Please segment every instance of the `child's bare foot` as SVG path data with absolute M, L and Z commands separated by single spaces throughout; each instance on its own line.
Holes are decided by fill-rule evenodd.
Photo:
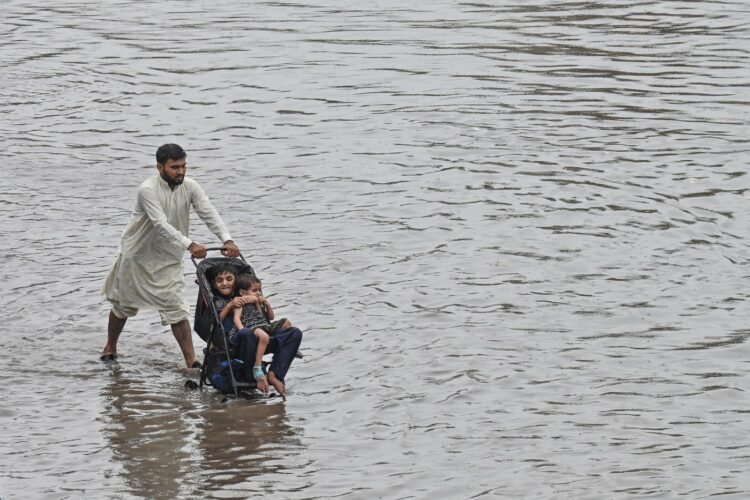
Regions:
M 270 370 L 267 375 L 269 383 L 273 386 L 280 395 L 284 398 L 286 397 L 286 392 L 284 383 L 277 378 L 275 374 Z
M 265 377 L 256 380 L 256 385 L 257 389 L 265 395 L 268 395 L 268 384 Z
M 253 366 L 253 376 L 256 382 L 256 388 L 260 391 L 265 395 L 269 394 L 268 393 L 268 384 L 262 366 L 259 364 Z

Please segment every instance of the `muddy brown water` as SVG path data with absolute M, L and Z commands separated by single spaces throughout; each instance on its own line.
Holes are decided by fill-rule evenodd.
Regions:
M 0 491 L 1 498 L 605 498 L 747 498 L 749 402 L 747 188 L 750 16 L 746 2 L 315 2 L 162 1 L 40 2 L 9 0 L 0 5 L 0 229 L 3 284 Z M 120 343 L 121 365 L 106 368 L 96 360 L 105 338 L 107 308 L 99 291 L 134 203 L 135 188 L 153 169 L 155 147 L 173 140 L 188 149 L 189 171 L 214 201 L 278 311 L 304 330 L 304 358 L 290 369 L 288 401 L 223 401 L 216 393 L 186 391 L 181 386 L 196 375 L 181 368 L 178 347 L 155 313 L 144 312 L 129 322 Z M 188 301 L 196 295 L 191 261 L 185 259 Z M 194 220 L 194 239 L 210 242 L 209 231 Z

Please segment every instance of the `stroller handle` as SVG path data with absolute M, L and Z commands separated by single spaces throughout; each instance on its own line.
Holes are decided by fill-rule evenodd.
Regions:
M 216 251 L 220 251 L 224 249 L 224 247 L 207 247 L 205 252 Z M 196 258 L 191 255 L 191 260 L 197 269 L 198 263 L 196 259 Z M 243 262 L 247 263 L 247 262 L 242 254 L 240 252 L 239 257 Z

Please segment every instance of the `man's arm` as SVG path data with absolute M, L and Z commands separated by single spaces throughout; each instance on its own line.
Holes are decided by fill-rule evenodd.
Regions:
M 239 255 L 240 251 L 232 238 L 223 221 L 208 197 L 198 183 L 193 181 L 191 184 L 191 203 L 196 213 L 199 217 L 206 225 L 222 242 L 224 246 L 223 254 L 232 257 Z

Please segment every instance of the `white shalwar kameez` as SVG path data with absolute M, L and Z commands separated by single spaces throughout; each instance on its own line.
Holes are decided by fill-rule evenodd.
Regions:
M 122 235 L 119 253 L 104 285 L 103 294 L 115 307 L 156 309 L 162 311 L 189 310 L 184 295 L 183 255 L 193 241 L 188 237 L 190 206 L 222 243 L 232 239 L 220 216 L 198 183 L 186 177 L 183 182 L 172 190 L 166 181 L 158 173 L 143 182 L 138 191 L 135 211 Z

